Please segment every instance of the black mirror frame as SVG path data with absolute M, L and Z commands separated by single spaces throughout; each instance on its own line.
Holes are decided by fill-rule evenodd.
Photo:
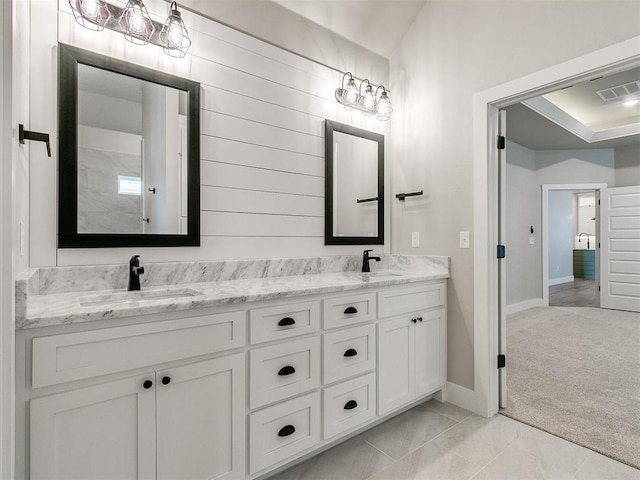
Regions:
M 384 136 L 379 134 L 325 119 L 325 245 L 384 245 L 384 211 L 385 205 L 384 198 Z M 334 201 L 333 194 L 333 135 L 334 131 L 374 141 L 378 144 L 377 172 L 378 186 L 377 192 L 378 200 L 378 235 L 374 237 L 364 236 L 333 236 L 333 205 Z
M 59 130 L 58 161 L 58 248 L 132 247 L 200 246 L 200 87 L 199 83 L 63 44 L 59 44 L 58 126 Z M 77 233 L 77 198 L 78 194 L 77 181 L 77 103 L 78 63 L 141 79 L 188 92 L 188 105 L 187 126 L 188 130 L 187 197 L 187 234 L 121 234 Z

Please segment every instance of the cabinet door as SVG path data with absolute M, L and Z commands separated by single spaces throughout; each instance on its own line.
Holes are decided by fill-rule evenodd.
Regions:
M 446 340 L 445 311 L 441 309 L 433 311 L 417 314 L 419 320 L 415 325 L 415 350 L 416 372 L 416 397 L 428 394 L 444 385 L 446 372 L 444 354 L 444 347 Z
M 243 353 L 164 370 L 157 371 L 157 479 L 216 479 L 243 478 L 245 471 L 244 455 L 245 445 L 245 362 Z
M 415 327 L 410 318 L 406 316 L 379 323 L 378 328 L 378 415 L 386 413 L 411 401 L 415 396 L 415 357 L 414 334 Z
M 155 437 L 155 374 L 148 374 L 31 400 L 30 406 L 30 479 L 66 479 L 152 479 L 156 478 Z M 147 388 L 143 387 L 145 381 L 154 382 Z

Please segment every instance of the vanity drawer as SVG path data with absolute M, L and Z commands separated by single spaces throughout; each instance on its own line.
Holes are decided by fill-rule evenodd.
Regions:
M 446 283 L 442 281 L 436 283 L 425 285 L 387 289 L 383 290 L 378 293 L 378 316 L 382 318 L 428 309 L 445 305 L 446 299 Z
M 329 329 L 374 320 L 376 316 L 376 298 L 375 293 L 364 293 L 362 294 L 336 297 L 323 300 L 323 325 L 324 329 Z
M 32 360 L 32 387 L 36 388 L 93 377 L 226 350 L 244 346 L 246 342 L 246 310 L 226 313 L 206 315 L 181 319 L 34 338 Z
M 250 350 L 250 408 L 252 409 L 319 387 L 320 383 L 320 335 L 314 337 L 286 342 L 281 344 Z
M 285 339 L 291 337 L 314 332 L 319 330 L 320 318 L 320 301 L 314 301 L 260 308 L 250 310 L 249 316 L 250 320 L 250 343 L 255 344 L 274 340 Z
M 324 390 L 323 397 L 324 413 L 323 417 L 324 429 L 324 439 L 328 439 L 339 434 L 347 431 L 376 417 L 376 384 L 375 373 L 372 373 L 338 384 Z
M 325 334 L 323 340 L 323 382 L 327 384 L 353 376 L 375 368 L 376 364 L 375 324 L 371 324 Z
M 315 446 L 320 440 L 320 391 L 312 393 L 250 414 L 250 473 L 252 474 Z

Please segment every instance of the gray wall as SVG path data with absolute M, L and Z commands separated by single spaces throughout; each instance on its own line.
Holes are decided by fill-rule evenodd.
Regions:
M 535 152 L 512 142 L 507 142 L 506 197 L 506 246 L 508 250 L 508 256 L 506 260 L 507 276 L 506 288 L 507 304 L 519 303 L 534 298 L 542 298 L 542 284 L 540 280 L 542 275 L 541 250 L 541 187 L 535 180 Z M 534 245 L 529 243 L 530 236 L 534 238 Z M 530 233 L 530 227 L 534 227 L 534 234 Z
M 390 59 L 391 87 L 393 91 L 394 117 L 391 121 L 391 154 L 389 159 L 393 166 L 393 192 L 425 189 L 425 196 L 411 202 L 394 202 L 392 214 L 392 248 L 395 253 L 451 255 L 452 275 L 448 291 L 448 380 L 459 385 L 474 389 L 474 319 L 473 250 L 458 249 L 458 232 L 473 229 L 473 157 L 472 100 L 475 93 L 630 38 L 640 34 L 640 3 L 633 1 L 484 2 L 468 1 L 428 1 Z M 410 248 L 411 231 L 420 231 L 421 248 Z
M 558 150 L 535 151 L 507 140 L 506 156 L 507 160 L 507 238 L 506 243 L 509 253 L 506 264 L 507 274 L 507 306 L 529 300 L 542 298 L 542 253 L 541 249 L 542 231 L 541 226 L 542 184 L 578 184 L 605 183 L 609 186 L 615 186 L 616 171 L 614 167 L 614 154 L 612 149 Z M 549 278 L 560 278 L 572 275 L 572 269 L 566 271 L 567 259 L 554 258 L 553 266 L 549 257 Z M 571 244 L 573 236 L 573 214 L 571 211 L 565 225 L 570 231 L 568 240 Z M 534 245 L 529 244 L 530 226 L 534 226 Z M 554 210 L 550 205 L 549 214 Z M 565 251 L 565 256 L 573 255 Z M 549 249 L 552 249 L 550 237 Z
M 615 149 L 616 186 L 623 186 L 640 185 L 640 144 L 622 147 L 619 147 Z

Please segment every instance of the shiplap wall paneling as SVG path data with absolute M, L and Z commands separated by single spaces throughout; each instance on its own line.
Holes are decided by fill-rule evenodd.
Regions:
M 50 32 L 37 42 L 53 51 L 58 41 L 201 82 L 202 87 L 201 106 L 201 211 L 202 235 L 201 248 L 57 249 L 57 265 L 121 263 L 131 253 L 140 254 L 148 261 L 204 260 L 275 257 L 315 256 L 360 253 L 362 246 L 324 246 L 324 118 L 384 134 L 388 143 L 388 126 L 358 112 L 348 111 L 334 101 L 334 91 L 340 82 L 342 74 L 190 12 L 182 12 L 194 44 L 185 60 L 166 57 L 158 47 L 131 45 L 114 31 L 92 32 L 76 24 L 66 1 L 59 1 L 58 38 L 53 38 Z M 55 225 L 32 225 L 47 251 L 55 250 Z M 159 0 L 148 0 L 145 4 L 154 18 L 160 19 L 166 15 L 167 4 Z M 47 199 L 32 193 L 34 207 L 43 209 L 56 218 L 50 192 Z M 56 71 L 52 71 L 39 81 L 57 85 Z M 387 239 L 389 239 L 389 194 L 387 190 Z M 56 183 L 50 171 L 39 180 Z M 389 252 L 389 240 L 383 250 Z

